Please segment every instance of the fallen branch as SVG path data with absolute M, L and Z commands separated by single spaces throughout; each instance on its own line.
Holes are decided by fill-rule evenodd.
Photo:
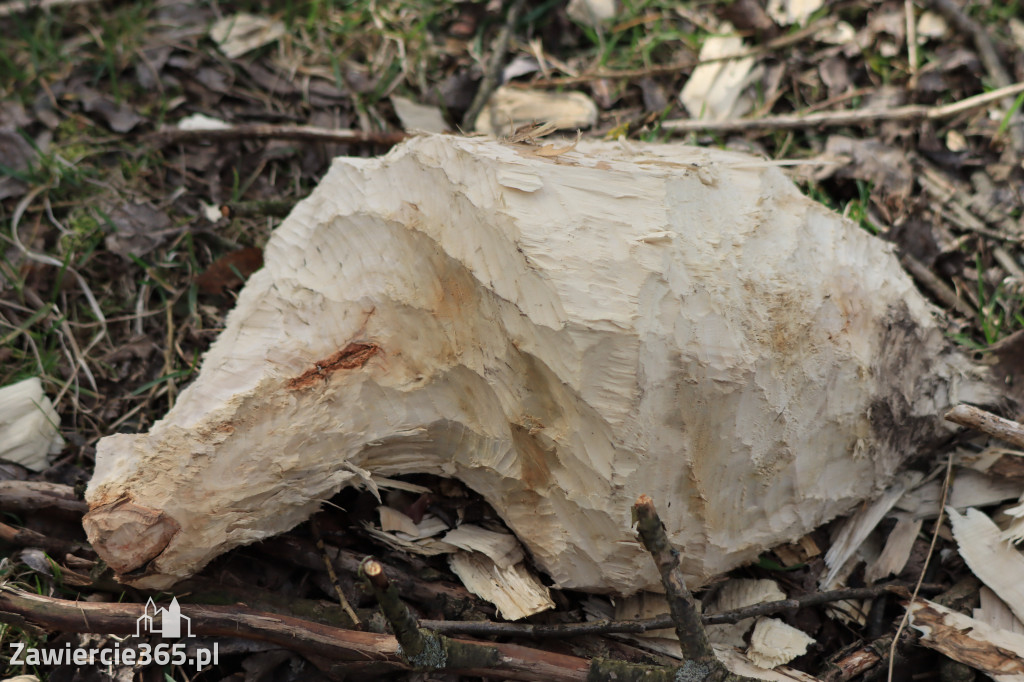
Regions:
M 633 508 L 638 532 L 645 547 L 654 560 L 660 573 L 671 615 L 684 657 L 701 662 L 718 662 L 701 621 L 699 610 L 679 568 L 678 551 L 671 545 L 664 527 L 650 497 L 641 494 Z
M 393 146 L 410 136 L 403 132 L 379 132 L 344 129 L 335 129 L 311 126 L 258 124 L 244 124 L 225 128 L 190 129 L 166 128 L 144 136 L 144 140 L 148 143 L 161 146 L 177 143 L 200 142 L 210 143 L 244 139 L 288 139 L 309 142 L 328 142 L 350 144 Z
M 302 654 L 334 660 L 362 662 L 373 661 L 393 663 L 406 667 L 399 651 L 397 640 L 392 636 L 337 628 L 299 619 L 237 606 L 208 606 L 182 605 L 180 613 L 191 618 L 192 631 L 198 636 L 221 636 L 268 642 Z M 140 604 L 92 603 L 51 598 L 6 587 L 0 590 L 0 620 L 21 627 L 40 627 L 51 630 L 127 635 L 136 633 L 138 618 L 143 614 L 144 606 Z M 539 680 L 554 682 L 585 682 L 591 662 L 581 658 L 508 644 L 481 644 L 460 640 L 449 640 L 463 646 L 470 646 L 493 651 L 487 658 L 497 662 L 497 668 L 461 668 L 455 670 L 471 676 L 500 669 L 503 678 L 528 681 Z
M 79 517 L 88 510 L 88 505 L 75 497 L 73 488 L 66 485 L 41 481 L 0 481 L 0 510 L 19 513 L 52 509 L 70 513 Z
M 80 548 L 80 543 L 76 543 L 57 538 L 52 538 L 36 531 L 27 528 L 15 527 L 0 522 L 0 541 L 21 547 L 32 547 L 42 549 L 48 553 L 57 556 L 73 552 Z
M 911 120 L 935 120 L 947 118 L 974 109 L 981 108 L 1004 98 L 1024 91 L 1024 83 L 1018 83 L 987 93 L 976 95 L 954 103 L 936 106 L 910 105 L 888 109 L 872 109 L 846 110 L 772 116 L 750 119 L 732 119 L 720 121 L 681 119 L 663 121 L 662 129 L 677 133 L 702 132 L 737 132 L 767 129 L 797 129 L 818 127 L 865 126 L 884 121 Z
M 733 53 L 706 59 L 692 58 L 671 63 L 635 69 L 600 69 L 588 73 L 554 78 L 542 78 L 531 81 L 527 87 L 558 87 L 605 79 L 626 79 L 650 77 L 662 75 L 674 75 L 701 65 L 739 59 L 767 54 L 796 44 L 811 36 L 828 30 L 836 24 L 835 17 L 828 17 L 819 22 L 812 24 L 792 33 L 771 40 L 761 45 L 737 51 Z
M 415 671 L 472 670 L 479 674 L 490 675 L 498 670 L 507 678 L 510 662 L 498 649 L 505 645 L 494 645 L 453 639 L 424 628 L 400 598 L 397 591 L 388 579 L 381 564 L 376 559 L 368 558 L 361 565 L 360 573 L 374 591 L 383 614 L 394 632 L 400 646 L 399 651 L 404 662 Z M 586 670 L 580 669 L 588 682 L 677 682 L 681 679 L 697 682 L 730 682 L 745 679 L 729 673 L 716 657 L 708 644 L 709 660 L 687 660 L 680 666 L 639 665 L 623 661 L 598 658 L 586 663 Z M 538 673 L 538 679 L 556 680 L 551 671 L 537 669 L 529 671 Z M 660 525 L 660 520 L 655 514 L 653 519 Z M 698 622 L 697 627 L 700 632 L 705 632 Z
M 1017 422 L 1005 419 L 994 414 L 970 405 L 961 404 L 954 407 L 945 414 L 944 418 L 949 421 L 981 432 L 1000 439 L 1017 447 L 1024 448 L 1024 426 Z

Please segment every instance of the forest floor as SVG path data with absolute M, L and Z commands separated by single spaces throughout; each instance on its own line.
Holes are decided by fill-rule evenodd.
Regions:
M 1006 378 L 1010 397 L 1018 398 L 1024 324 L 1024 117 L 1024 8 L 1018 0 L 838 0 L 822 4 L 756 0 L 691 3 L 619 0 L 614 15 L 601 20 L 603 2 L 301 0 L 283 2 L 69 1 L 0 3 L 0 387 L 37 376 L 56 407 L 65 446 L 42 474 L 3 464 L 0 480 L 45 482 L 71 492 L 64 509 L 34 510 L 1 500 L 5 584 L 71 601 L 144 603 L 152 595 L 120 586 L 85 544 L 75 499 L 91 476 L 97 440 L 112 433 L 145 431 L 164 414 L 196 373 L 246 278 L 260 267 L 267 236 L 323 176 L 332 157 L 381 155 L 412 130 L 489 131 L 502 136 L 533 120 L 559 118 L 566 134 L 651 141 L 683 141 L 800 162 L 789 171 L 804 192 L 891 243 L 923 292 L 942 310 L 948 337 Z M 241 605 L 342 626 L 350 621 L 334 601 L 339 587 L 362 614 L 372 614 L 376 602 L 351 569 L 370 551 L 385 556 L 422 618 L 494 620 L 494 608 L 465 592 L 442 559 L 409 556 L 377 546 L 361 525 L 376 518 L 372 496 L 347 490 L 332 510 L 283 537 L 232 552 L 210 566 L 187 590 L 189 603 Z M 396 657 L 380 669 L 258 637 L 220 637 L 220 662 L 199 673 L 177 666 L 20 666 L 11 663 L 11 641 L 58 647 L 110 641 L 54 624 L 41 629 L 30 622 L 0 626 L 5 672 L 54 679 L 471 679 L 447 672 L 403 672 Z M 821 605 L 784 612 L 786 621 L 810 634 L 817 644 L 790 665 L 820 679 L 884 679 L 888 650 L 857 671 L 836 673 L 837 665 L 894 632 L 904 609 L 897 597 L 881 597 L 865 620 L 836 620 Z M 925 580 L 935 594 L 970 577 L 945 526 L 931 551 L 932 516 L 896 580 L 912 589 L 933 554 Z M 790 549 L 734 574 L 778 581 L 790 597 L 814 593 L 822 555 Z M 666 664 L 665 656 L 607 637 L 545 639 L 506 635 L 498 639 L 589 659 L 599 655 Z M 906 633 L 894 679 L 931 679 L 952 664 L 916 641 Z M 471 516 L 494 515 L 471 492 L 425 477 L 416 481 Z M 584 621 L 582 594 L 557 593 L 557 611 L 532 618 L 536 624 Z M 536 97 L 536 110 L 516 116 L 498 100 Z M 200 115 L 217 120 L 218 128 L 182 129 Z M 323 551 L 330 551 L 339 570 L 335 580 L 324 570 Z M 825 528 L 808 545 L 830 546 Z M 875 530 L 881 543 L 892 521 Z M 863 569 L 847 582 L 863 586 Z

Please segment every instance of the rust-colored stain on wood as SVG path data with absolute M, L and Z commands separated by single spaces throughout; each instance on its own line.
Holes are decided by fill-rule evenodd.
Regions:
M 319 362 L 299 376 L 290 380 L 287 384 L 288 390 L 299 390 L 309 388 L 319 381 L 326 381 L 328 377 L 336 371 L 353 369 L 364 366 L 371 357 L 380 351 L 380 347 L 372 343 L 350 343 L 345 347 Z

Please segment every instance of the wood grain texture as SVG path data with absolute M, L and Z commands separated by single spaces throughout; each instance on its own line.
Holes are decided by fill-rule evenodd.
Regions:
M 919 444 L 942 433 L 941 412 L 960 401 L 984 404 L 994 397 L 980 371 L 948 348 L 930 308 L 885 244 L 803 196 L 772 163 L 737 153 L 683 146 L 581 142 L 573 152 L 544 157 L 534 146 L 446 136 L 413 137 L 381 159 L 338 158 L 320 185 L 275 232 L 265 250 L 266 266 L 249 280 L 195 381 L 147 434 L 111 436 L 100 441 L 85 526 L 99 553 L 116 566 L 118 550 L 97 534 L 109 504 L 124 499 L 173 519 L 179 529 L 159 554 L 124 578 L 138 586 L 167 587 L 228 549 L 284 531 L 309 517 L 325 499 L 366 471 L 383 476 L 422 472 L 458 478 L 487 498 L 550 577 L 562 587 L 623 594 L 659 586 L 658 573 L 629 526 L 631 504 L 641 493 L 653 497 L 693 587 L 776 544 L 793 540 L 878 492 Z

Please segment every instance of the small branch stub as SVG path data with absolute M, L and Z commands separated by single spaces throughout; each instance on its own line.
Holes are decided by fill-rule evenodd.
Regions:
M 372 557 L 368 557 L 362 563 L 360 571 L 374 591 L 382 612 L 390 625 L 401 648 L 400 653 L 410 665 L 418 669 L 444 669 L 447 664 L 447 655 L 438 635 L 420 629 L 418 621 L 400 597 L 397 591 L 387 578 L 381 563 Z
M 650 497 L 642 494 L 634 504 L 634 514 L 638 531 L 645 547 L 654 559 L 660 574 L 684 658 L 697 662 L 717 661 L 706 634 L 695 601 L 686 585 L 679 567 L 678 554 L 669 541 L 666 531 Z

